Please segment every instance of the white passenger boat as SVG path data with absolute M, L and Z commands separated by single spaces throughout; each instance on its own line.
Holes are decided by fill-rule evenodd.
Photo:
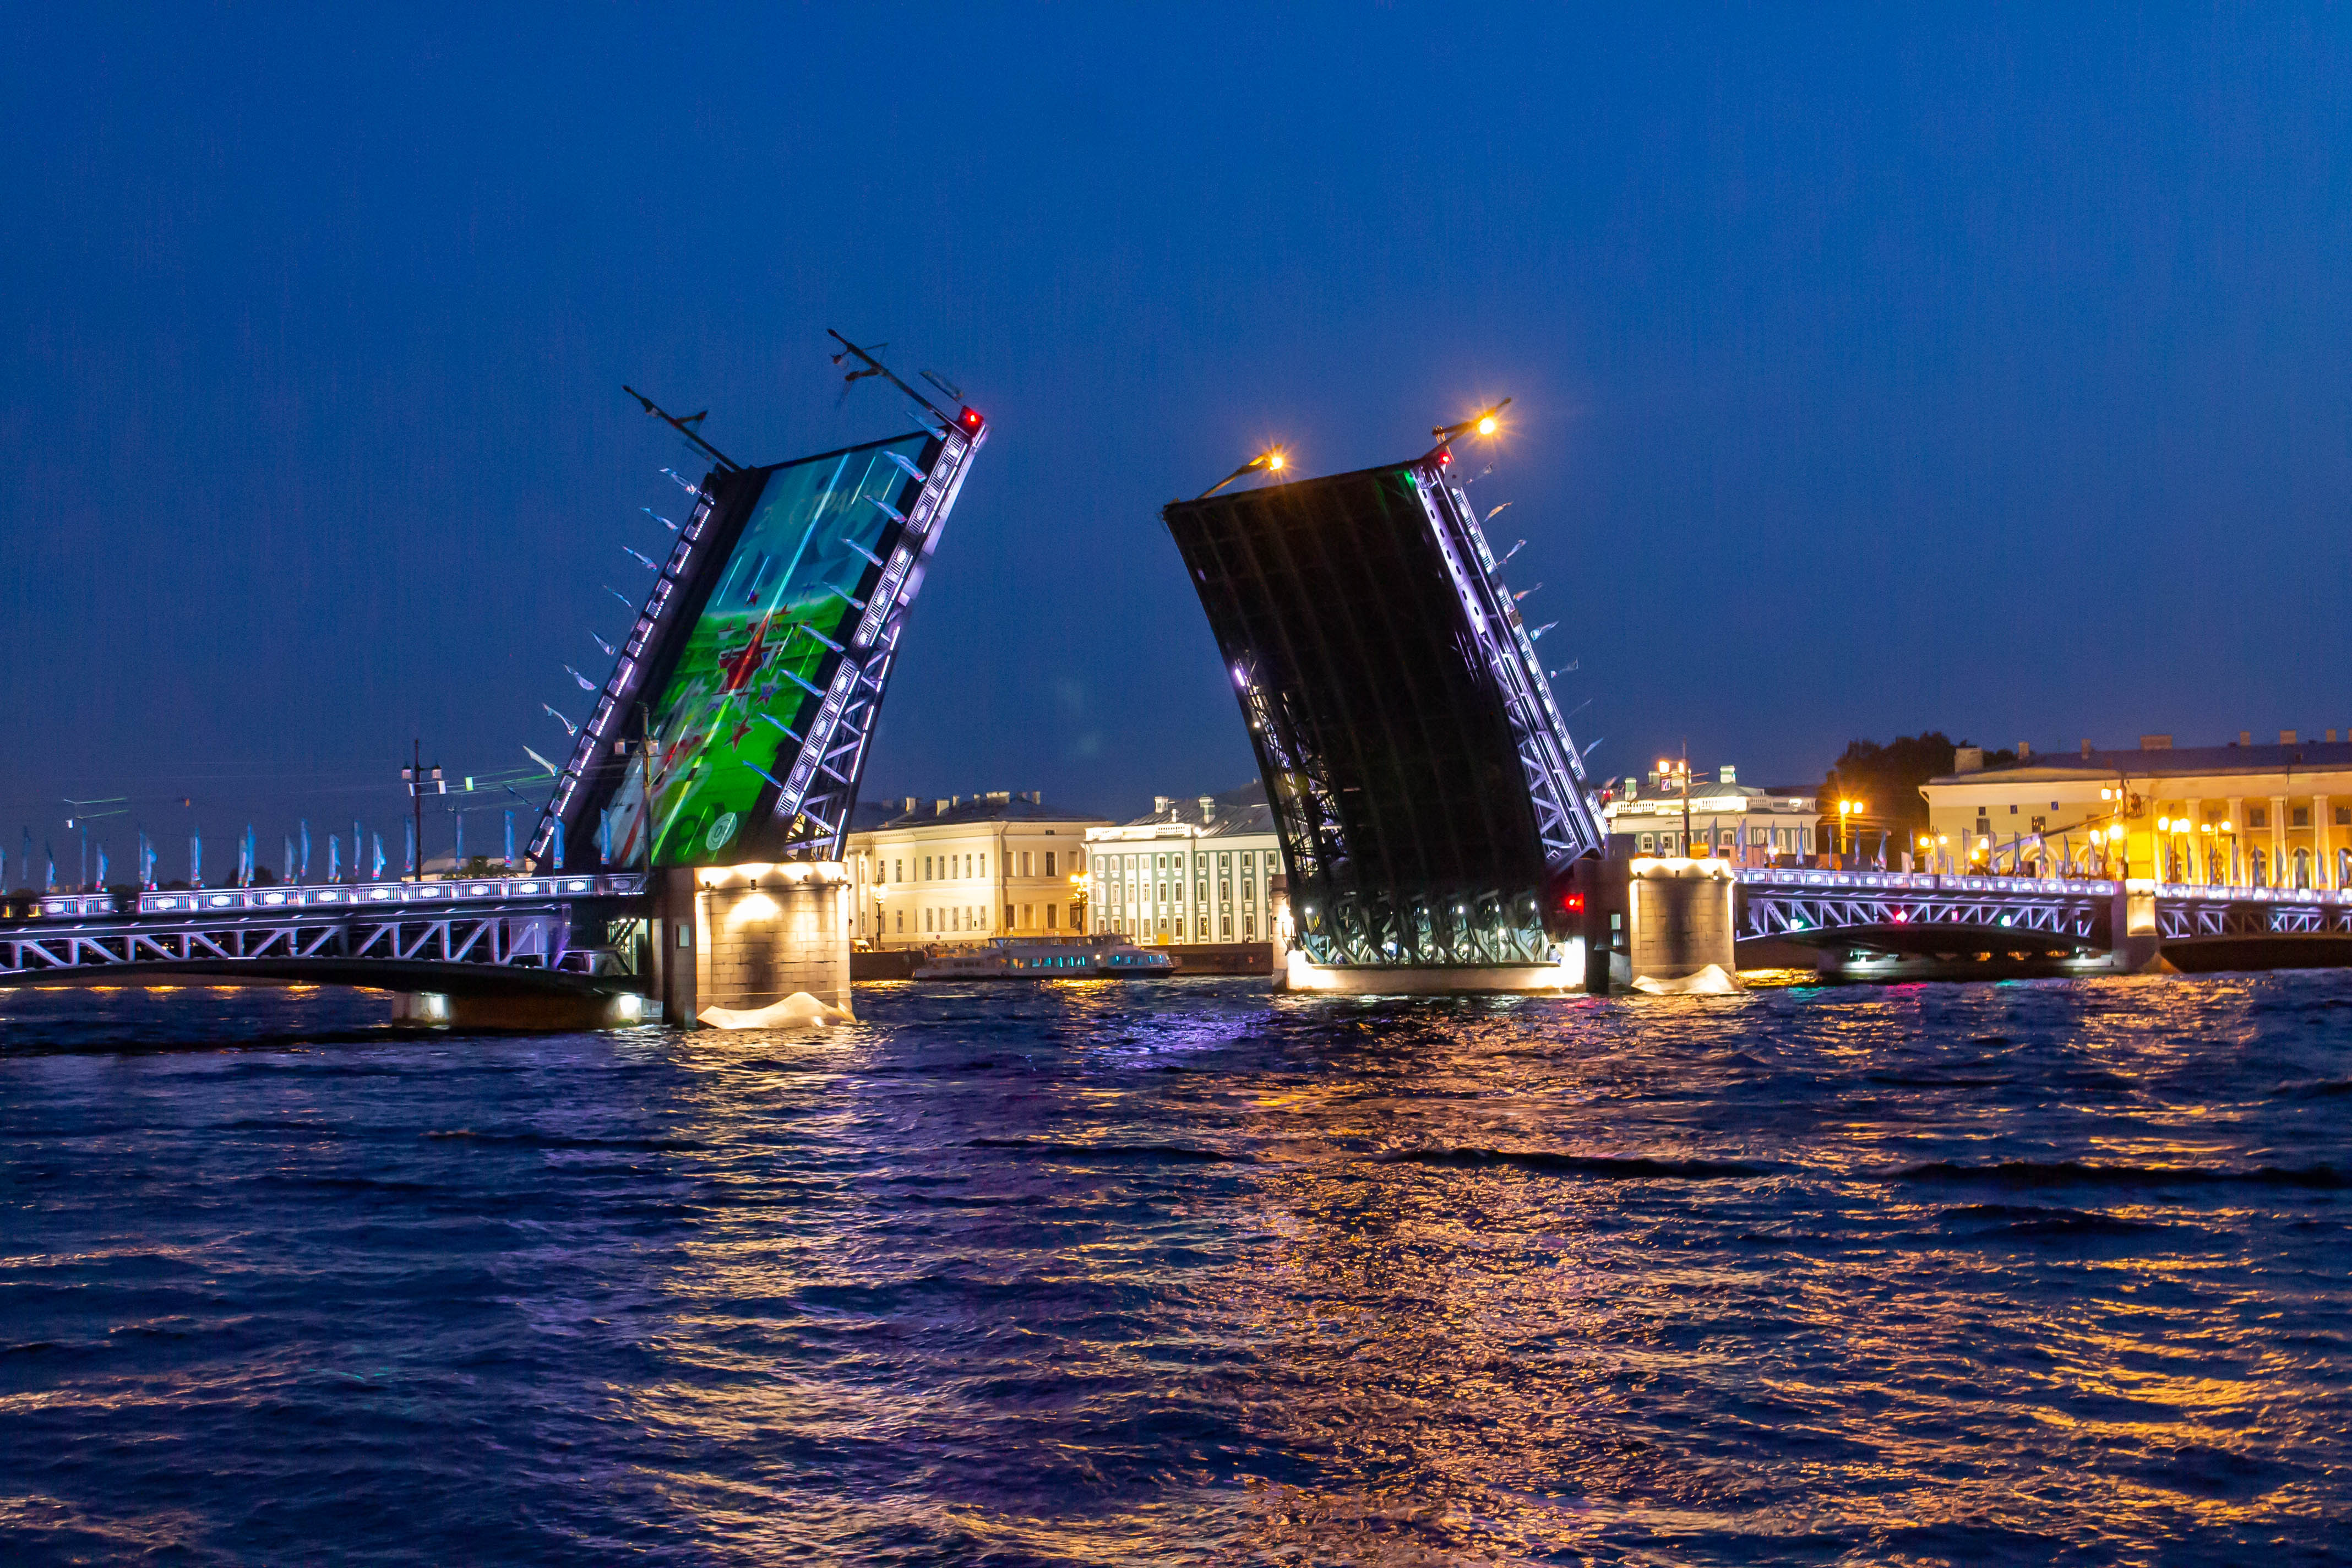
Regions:
M 997 938 L 976 946 L 933 950 L 912 973 L 915 980 L 1136 978 L 1170 974 L 1175 966 L 1170 957 L 1114 935 L 1068 939 Z

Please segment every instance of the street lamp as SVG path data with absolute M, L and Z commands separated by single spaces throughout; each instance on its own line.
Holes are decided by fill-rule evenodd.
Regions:
M 1690 776 L 1687 756 L 1678 759 L 1659 759 L 1657 772 L 1671 789 L 1678 780 L 1683 804 L 1683 825 L 1681 843 L 1685 857 L 1691 854 Z
M 1866 803 L 1842 798 L 1838 803 L 1840 835 L 1840 852 L 1842 860 L 1850 849 L 1851 837 L 1849 824 L 1866 810 Z
M 1253 458 L 1196 499 L 1206 500 L 1243 477 L 1261 471 L 1279 473 L 1286 468 L 1287 455 L 1281 447 L 1274 447 Z

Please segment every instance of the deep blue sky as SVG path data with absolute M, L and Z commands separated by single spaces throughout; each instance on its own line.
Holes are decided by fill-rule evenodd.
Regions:
M 1432 424 L 1508 392 L 1518 417 L 1480 501 L 1517 503 L 1494 525 L 1560 657 L 1582 659 L 1559 690 L 1604 773 L 1679 743 L 1768 780 L 1814 778 L 1846 741 L 1931 728 L 2046 746 L 2352 726 L 2344 601 L 2352 448 L 2352 21 L 2264 6 L 2168 16 L 1660 10 L 1460 7 L 1172 10 L 1070 7 L 716 11 L 467 8 L 384 20 L 331 8 L 14 8 L 1 23 L 0 469 L 0 838 L 52 833 L 66 795 L 130 795 L 159 829 L 187 794 L 214 834 L 305 805 L 315 819 L 394 820 L 382 790 L 415 731 L 453 769 L 490 771 L 562 746 L 540 702 L 581 706 L 562 663 L 604 671 L 589 633 L 625 622 L 603 584 L 636 593 L 675 444 L 618 392 L 625 379 L 692 410 L 740 460 L 773 460 L 895 427 L 889 396 L 864 385 L 837 411 L 828 324 L 956 376 L 996 426 L 917 611 L 869 777 L 869 795 L 1033 788 L 1115 813 L 1245 779 L 1253 766 L 1202 619 L 1154 512 L 1276 437 L 1318 472 L 1409 454 Z

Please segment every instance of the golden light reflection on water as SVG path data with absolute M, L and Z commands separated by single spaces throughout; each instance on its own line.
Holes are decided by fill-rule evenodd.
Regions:
M 627 1504 L 612 1538 L 660 1529 L 712 1559 L 1030 1556 L 1061 1562 L 1828 1561 L 2154 1560 L 2168 1543 L 2318 1541 L 2342 1512 L 2347 1383 L 2338 1164 L 2352 1051 L 2315 1047 L 2296 981 L 2214 986 L 1929 987 L 1649 1003 L 1564 999 L 1372 1005 L 1097 983 L 992 996 L 896 989 L 839 1029 L 607 1036 L 601 1044 L 467 1043 L 490 1083 L 464 1118 L 386 1140 L 397 1163 L 345 1201 L 434 1228 L 570 1190 L 570 1205 L 516 1223 L 499 1311 L 532 1347 L 507 1446 L 558 1453 Z M 168 1426 L 173 1398 L 226 1397 L 192 1373 L 10 1394 L 0 1423 L 87 1402 Z M 333 1116 L 341 1079 L 285 1090 L 268 1131 L 268 1181 L 293 1186 L 337 1152 L 302 1120 Z M 123 1261 L 56 1248 L 58 1273 Z M 609 1077 L 562 1078 L 583 1051 Z
M 1579 1002 L 1459 1011 L 1436 1026 L 1347 1005 L 1307 1019 L 1318 1039 L 1280 1069 L 1191 1081 L 1181 1124 L 1150 1130 L 1246 1160 L 1172 1167 L 1087 1154 L 1123 1139 L 1163 1084 L 1018 1081 L 1050 1123 L 1013 1157 L 949 1141 L 929 1163 L 903 1152 L 962 1098 L 872 1075 L 898 1047 L 888 1025 L 766 1051 L 768 1069 L 806 1076 L 797 1127 L 874 1149 L 877 1172 L 922 1165 L 938 1186 L 913 1213 L 863 1187 L 835 1225 L 696 1245 L 685 1328 L 716 1341 L 740 1332 L 743 1305 L 821 1302 L 825 1332 L 856 1342 L 963 1343 L 1023 1394 L 976 1394 L 941 1363 L 898 1383 L 718 1358 L 691 1384 L 646 1392 L 665 1419 L 766 1442 L 915 1444 L 951 1432 L 1043 1477 L 1032 1509 L 845 1500 L 863 1531 L 904 1528 L 911 1512 L 982 1547 L 1113 1563 L 1182 1532 L 1214 1552 L 1269 1561 L 1307 1548 L 1335 1560 L 1423 1552 L 1528 1556 L 1610 1538 L 1899 1541 L 1956 1530 L 1990 1539 L 2065 1539 L 2083 1531 L 2210 1531 L 2312 1519 L 2316 1501 L 2289 1482 L 2213 1481 L 2215 1467 L 2266 1471 L 2296 1425 L 2264 1407 L 2284 1359 L 2246 1354 L 2244 1323 L 2262 1293 L 2231 1257 L 2200 1255 L 2202 1232 L 2263 1223 L 2260 1211 L 2222 1204 L 2182 1226 L 2177 1204 L 2122 1197 L 2078 1223 L 2136 1240 L 2122 1257 L 2042 1255 L 2032 1227 L 2077 1223 L 2067 1205 L 1907 1192 L 1885 1173 L 1920 1150 L 1914 1119 L 1832 1098 L 1804 1128 L 1810 1163 L 1702 1113 L 1775 1073 L 1774 1022 L 1713 1000 L 1633 1011 Z M 1917 1089 L 1888 1061 L 1937 1004 L 1913 992 L 1841 999 L 1805 1019 L 1805 1070 Z M 1921 1081 L 1960 1092 L 1931 1123 L 1992 1146 L 2003 1111 L 1965 1098 L 2000 1080 L 2015 1037 L 1988 1027 L 1941 1056 Z M 2211 1108 L 2182 1105 L 2165 1128 L 2098 1132 L 2080 1159 L 2189 1167 L 2229 1156 L 2227 1138 L 2189 1135 Z M 1761 1161 L 1753 1179 L 1602 1180 L 1512 1160 L 1514 1149 L 1599 1159 Z M 1078 1049 L 1108 1062 L 1200 1024 L 1141 1025 L 1105 1000 Z M 1143 1293 L 1161 1303 L 1144 1342 L 1072 1325 L 1075 1302 Z M 2112 1019 L 2077 1040 L 2083 1071 L 2131 1072 L 2136 1036 Z M 992 1247 L 960 1222 L 1048 1204 L 1019 1249 Z M 1141 1422 L 1160 1435 L 1142 1490 L 1103 1433 Z M 705 1100 L 698 1134 L 725 1142 L 742 1106 Z M 974 1284 L 1025 1298 L 997 1316 L 968 1296 Z M 1430 1150 L 1494 1152 L 1435 1165 L 1398 1157 Z M 1983 1244 L 1964 1231 L 2016 1224 L 2022 1239 Z

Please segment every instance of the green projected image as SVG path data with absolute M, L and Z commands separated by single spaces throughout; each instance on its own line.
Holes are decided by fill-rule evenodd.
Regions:
M 817 707 L 821 671 L 855 629 L 865 588 L 880 574 L 867 556 L 886 558 L 898 525 L 876 501 L 896 506 L 911 478 L 892 454 L 919 467 L 929 436 L 918 434 L 771 469 L 667 679 L 650 706 L 653 862 L 657 865 L 705 864 L 756 858 L 775 833 L 761 811 L 764 794 L 770 807 L 795 755 Z M 646 768 L 632 764 L 603 812 L 598 832 L 605 865 L 639 863 L 646 827 Z

